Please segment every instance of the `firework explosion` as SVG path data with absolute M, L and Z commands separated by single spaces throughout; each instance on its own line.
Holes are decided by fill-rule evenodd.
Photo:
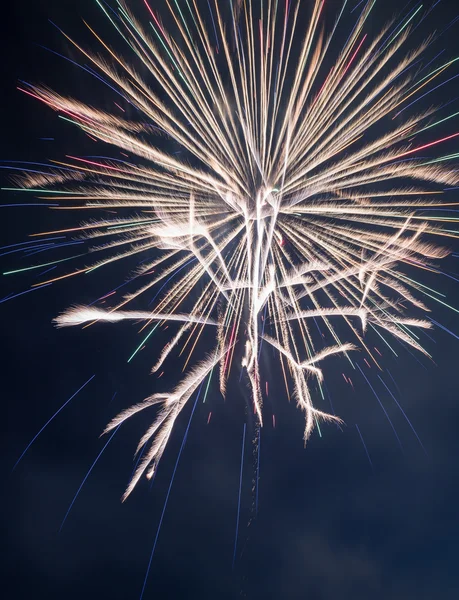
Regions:
M 422 300 L 427 288 L 406 274 L 406 267 L 435 271 L 435 262 L 449 253 L 434 242 L 438 236 L 457 237 L 428 209 L 445 207 L 440 186 L 456 184 L 459 176 L 443 164 L 457 155 L 421 159 L 418 153 L 459 135 L 455 133 L 442 139 L 427 138 L 440 120 L 434 108 L 413 116 L 400 116 L 455 60 L 427 70 L 420 60 L 431 39 L 415 50 L 405 49 L 420 9 L 389 24 L 373 39 L 363 32 L 375 2 L 367 1 L 339 54 L 332 50 L 347 0 L 328 32 L 324 23 L 324 0 L 311 3 L 240 0 L 224 7 L 216 1 L 201 12 L 195 2 L 167 2 L 171 30 L 145 0 L 145 15 L 137 18 L 124 3 L 115 12 L 98 2 L 124 43 L 127 57 L 113 50 L 90 28 L 104 54 L 90 54 L 66 36 L 137 118 L 129 120 L 64 97 L 44 87 L 25 85 L 23 91 L 41 100 L 89 135 L 121 150 L 126 160 L 91 160 L 73 157 L 44 174 L 28 174 L 20 187 L 52 195 L 65 209 L 121 212 L 124 216 L 90 220 L 66 232 L 92 240 L 91 253 L 102 258 L 44 283 L 91 271 L 136 255 L 143 259 L 131 281 L 143 275 L 147 282 L 110 309 L 76 305 L 56 318 L 58 327 L 142 319 L 149 332 L 139 349 L 158 325 L 169 321 L 175 330 L 152 368 L 156 372 L 175 351 L 188 352 L 185 375 L 171 392 L 157 393 L 122 412 L 105 428 L 107 433 L 144 408 L 160 405 L 156 418 L 140 440 L 137 451 L 146 448 L 123 498 L 127 497 L 142 476 L 152 477 L 180 413 L 197 388 L 217 370 L 222 395 L 237 360 L 242 363 L 258 423 L 263 424 L 263 394 L 259 361 L 263 341 L 277 351 L 288 395 L 292 392 L 305 418 L 305 441 L 319 420 L 340 420 L 315 408 L 311 394 L 322 382 L 321 362 L 331 355 L 361 349 L 377 364 L 364 335 L 370 328 L 389 346 L 388 334 L 425 353 L 412 329 L 432 325 L 417 314 L 428 309 Z M 216 341 L 207 358 L 189 369 L 188 365 L 202 352 L 204 328 L 212 328 Z M 129 310 L 129 304 L 159 289 L 152 310 Z M 323 330 L 335 341 L 323 348 Z M 166 145 L 180 146 L 180 153 L 169 153 Z M 341 340 L 346 327 L 350 344 Z

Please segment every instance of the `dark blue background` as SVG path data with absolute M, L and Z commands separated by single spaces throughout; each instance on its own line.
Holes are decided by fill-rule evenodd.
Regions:
M 305 450 L 302 442 L 303 416 L 286 399 L 280 371 L 270 365 L 270 352 L 263 357 L 270 387 L 267 424 L 263 428 L 258 517 L 253 519 L 253 424 L 249 418 L 236 569 L 231 571 L 237 504 L 242 430 L 246 412 L 244 395 L 235 383 L 224 402 L 214 386 L 205 405 L 199 402 L 170 497 L 144 598 L 238 598 L 392 600 L 454 600 L 459 597 L 458 504 L 459 402 L 457 388 L 459 342 L 439 329 L 426 344 L 436 363 L 411 355 L 398 345 L 398 359 L 384 350 L 383 366 L 390 369 L 400 388 L 397 398 L 412 421 L 429 455 L 424 454 L 403 416 L 381 385 L 377 388 L 404 446 L 402 452 L 372 391 L 344 359 L 332 359 L 325 367 L 326 382 L 336 411 L 347 421 L 342 432 L 333 425 L 323 425 L 321 439 L 316 431 Z M 159 332 L 132 363 L 125 362 L 139 342 L 136 328 L 129 324 L 57 331 L 52 327 L 51 318 L 74 302 L 90 302 L 122 281 L 117 266 L 24 295 L 0 305 L 3 339 L 1 364 L 3 511 L 7 545 L 2 595 L 9 599 L 138 598 L 159 518 L 190 410 L 178 424 L 152 487 L 142 483 L 124 505 L 119 500 L 131 472 L 133 450 L 151 415 L 140 415 L 119 431 L 89 477 L 60 534 L 59 527 L 75 491 L 106 440 L 98 438 L 108 420 L 122 408 L 174 383 L 183 364 L 169 365 L 161 381 L 148 373 L 167 336 Z M 88 99 L 97 90 L 97 105 L 113 106 L 110 90 L 96 86 L 87 76 L 36 46 L 41 43 L 75 58 L 77 54 L 47 21 L 49 17 L 80 41 L 90 41 L 78 17 L 83 17 L 109 37 L 109 27 L 94 2 L 23 1 L 3 8 L 2 97 L 2 159 L 31 160 L 94 153 L 93 144 L 72 126 L 64 124 L 55 113 L 15 90 L 18 78 L 49 84 L 59 91 Z M 19 242 L 35 231 L 57 228 L 75 217 L 41 209 L 1 209 L 3 244 Z M 95 372 L 96 377 L 45 430 L 13 473 L 10 469 L 26 445 L 54 411 Z M 454 1 L 443 0 L 419 30 L 419 39 L 447 25 L 459 11 Z M 372 34 L 401 7 L 399 2 L 380 2 L 369 21 L 368 30 Z M 458 54 L 458 26 L 454 27 L 429 51 L 432 57 L 444 47 L 444 57 Z M 31 274 L 3 279 L 4 295 L 26 289 L 33 283 Z M 458 284 L 439 276 L 434 282 L 447 296 L 447 301 L 458 304 Z M 459 315 L 436 307 L 434 318 L 459 333 Z M 1 257 L 2 271 L 26 266 L 28 259 L 16 255 Z M 459 95 L 454 83 L 429 99 L 426 107 Z M 22 201 L 24 196 L 2 193 L 2 203 Z M 356 422 L 365 439 L 373 466 L 369 463 L 356 428 Z M 325 14 L 332 18 L 340 3 L 328 2 Z M 454 133 L 459 126 L 453 119 L 442 132 Z M 456 259 L 444 262 L 451 272 L 459 271 Z M 353 378 L 355 393 L 345 383 L 341 372 Z M 365 374 L 378 386 L 375 367 Z M 40 141 L 40 137 L 55 137 L 54 142 Z M 276 413 L 276 429 L 269 418 Z

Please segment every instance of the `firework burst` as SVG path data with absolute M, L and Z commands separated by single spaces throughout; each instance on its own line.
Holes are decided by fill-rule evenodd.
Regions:
M 92 241 L 92 264 L 48 281 L 54 281 L 115 263 L 122 269 L 123 259 L 137 255 L 143 259 L 133 279 L 143 274 L 145 283 L 108 310 L 77 305 L 55 318 L 58 326 L 120 321 L 124 319 L 144 320 L 147 328 L 153 323 L 175 322 L 175 330 L 152 368 L 156 372 L 179 347 L 189 350 L 186 366 L 195 355 L 203 328 L 213 328 L 216 346 L 168 392 L 156 394 L 120 413 L 106 428 L 107 433 L 144 408 L 159 404 L 157 416 L 140 441 L 137 451 L 147 446 L 123 498 L 127 497 L 142 476 L 152 477 L 181 411 L 200 384 L 217 369 L 223 395 L 237 355 L 241 355 L 258 423 L 263 424 L 263 394 L 259 361 L 262 341 L 278 352 L 287 392 L 293 391 L 298 407 L 305 413 L 305 441 L 319 419 L 340 420 L 314 407 L 312 393 L 324 378 L 319 364 L 331 355 L 361 348 L 376 362 L 363 334 L 371 328 L 385 341 L 388 334 L 425 353 L 412 329 L 431 325 L 416 314 L 429 309 L 421 299 L 425 288 L 407 275 L 405 267 L 434 270 L 434 262 L 448 253 L 434 242 L 437 236 L 456 236 L 426 209 L 443 207 L 441 186 L 458 183 L 458 175 L 443 164 L 455 155 L 434 159 L 419 158 L 419 153 L 459 134 L 437 140 L 427 137 L 439 121 L 434 109 L 404 118 L 398 114 L 451 65 L 453 60 L 427 72 L 420 61 L 430 39 L 415 50 L 406 49 L 416 13 L 400 23 L 393 21 L 371 39 L 364 31 L 375 2 L 367 2 L 339 54 L 333 50 L 347 1 L 327 32 L 323 0 L 310 3 L 242 0 L 223 6 L 216 0 L 201 12 L 195 2 L 167 2 L 169 29 L 145 0 L 145 16 L 137 18 L 124 3 L 116 14 L 100 4 L 120 36 L 126 52 L 116 52 L 91 28 L 103 55 L 88 52 L 67 38 L 118 95 L 131 118 L 116 116 L 41 87 L 26 85 L 23 91 L 40 99 L 90 136 L 124 152 L 126 160 L 71 159 L 57 164 L 48 174 L 28 175 L 22 187 L 52 192 L 61 209 L 100 211 L 108 209 L 127 216 L 89 220 L 68 232 Z M 132 300 L 141 301 L 160 284 L 162 290 L 151 310 L 128 310 Z M 335 340 L 325 349 L 318 328 Z M 341 341 L 346 327 L 351 343 Z M 172 143 L 181 153 L 169 152 Z

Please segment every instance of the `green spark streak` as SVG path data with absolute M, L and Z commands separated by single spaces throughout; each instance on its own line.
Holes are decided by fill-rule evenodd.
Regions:
M 186 80 L 184 76 L 169 50 L 161 37 L 154 26 L 150 21 L 150 25 L 155 33 L 158 39 L 159 40 L 166 51 L 179 74 L 184 81 L 187 84 Z M 186 86 L 190 89 L 188 85 Z
M 418 133 L 420 133 L 433 127 L 450 119 L 458 115 L 459 115 L 459 111 L 455 113 L 450 115 L 430 125 L 425 127 L 417 132 Z
M 370 323 L 370 327 L 376 332 L 383 341 L 389 348 L 398 359 L 398 355 L 395 351 L 390 345 L 387 341 L 382 335 L 376 328 L 375 326 Z
M 320 427 L 319 422 L 316 416 L 315 417 L 316 425 L 320 438 L 322 438 L 322 435 Z
M 16 270 L 12 271 L 4 272 L 3 275 L 7 275 L 14 274 L 31 270 L 39 268 L 57 264 L 63 262 L 76 258 L 83 256 L 85 256 L 85 254 L 78 254 L 67 258 L 51 262 L 41 264 Z
M 405 331 L 412 337 L 418 340 L 420 340 L 419 336 L 418 336 L 412 332 L 409 328 L 409 327 L 402 323 L 397 323 L 398 327 Z
M 408 25 L 410 22 L 423 7 L 422 3 L 417 10 L 415 12 L 394 36 L 384 47 L 381 52 L 387 49 L 395 40 L 402 32 Z
M 195 19 L 194 14 L 191 8 L 188 0 L 186 0 L 187 5 L 192 18 L 196 27 L 197 28 L 198 28 L 198 24 Z
M 405 275 L 399 274 L 400 278 L 405 279 L 426 289 L 443 297 L 446 297 L 446 295 L 441 293 L 436 290 L 429 287 L 413 279 L 412 279 Z
M 419 341 L 419 337 L 411 332 L 411 330 L 405 325 L 401 323 L 395 323 L 396 327 L 398 327 L 401 331 L 405 331 L 409 337 L 415 338 Z M 394 353 L 395 354 L 396 354 L 392 349 L 385 339 L 380 335 L 380 336 Z M 390 315 L 384 310 L 382 310 L 383 314 L 390 318 Z M 427 352 L 425 353 L 431 358 L 432 358 Z M 376 330 L 373 326 L 372 328 L 376 331 Z M 374 302 L 375 306 L 377 305 Z
M 435 73 L 459 60 L 459 57 L 456 57 L 456 58 L 449 61 L 436 69 L 435 69 L 423 78 L 414 84 L 412 87 L 414 87 L 428 78 Z
M 459 157 L 459 153 L 455 153 L 457 154 L 448 155 L 426 162 L 422 163 L 421 162 L 419 166 L 423 166 L 440 162 L 454 159 L 458 157 Z
M 209 375 L 207 384 L 204 396 L 203 403 L 207 402 L 206 401 L 207 395 L 209 390 L 210 384 L 211 381 L 214 368 L 213 367 Z
M 431 295 L 426 292 L 423 292 L 424 294 L 433 299 L 439 303 L 449 308 L 454 311 L 454 312 L 459 313 L 459 310 L 443 301 Z
M 336 28 L 339 22 L 347 4 L 348 0 L 345 0 L 345 1 L 342 8 L 335 25 L 335 28 L 334 28 L 336 31 Z
M 190 41 L 193 42 L 192 37 L 187 24 L 186 22 L 183 14 L 177 0 L 174 0 L 175 3 L 179 12 L 181 19 L 185 27 L 189 37 Z
M 96 2 L 101 9 L 120 35 L 132 49 L 134 49 L 127 38 L 124 35 L 117 25 L 113 20 L 109 14 L 102 5 L 99 0 L 96 0 Z
M 318 382 L 319 388 L 322 399 L 325 400 L 325 399 L 322 387 L 319 381 Z
M 150 332 L 144 339 L 141 343 L 133 353 L 130 357 L 127 362 L 129 363 L 135 356 L 137 354 L 144 344 L 149 338 L 153 333 L 159 325 L 159 321 L 153 328 Z
M 100 133 L 86 125 L 59 115 L 59 118 L 63 120 L 67 121 L 85 131 L 89 131 L 93 133 L 94 135 L 100 139 L 99 134 Z
M 363 27 L 363 25 L 367 19 L 372 10 L 376 3 L 376 0 L 374 0 L 362 24 Z M 361 29 L 362 31 L 362 28 Z
M 120 12 L 129 24 L 132 27 L 139 37 L 144 43 L 147 48 L 149 48 L 149 44 L 145 38 L 136 26 L 135 24 L 126 12 L 122 6 L 119 2 L 117 2 Z M 143 59 L 137 48 L 136 48 L 130 44 L 131 48 L 133 49 L 135 53 L 142 61 L 143 63 Z
M 84 273 L 87 274 L 88 274 L 103 266 L 105 266 L 106 262 L 103 263 L 98 265 L 97 265 L 89 269 Z
M 395 356 L 399 357 L 395 351 L 390 345 L 387 341 L 382 335 L 376 328 L 375 326 L 370 323 L 370 326 L 379 336 L 395 355 Z M 386 317 L 390 318 L 390 315 L 385 310 L 381 310 Z M 375 308 L 379 308 L 378 307 L 375 301 L 370 298 L 369 299 L 375 307 Z

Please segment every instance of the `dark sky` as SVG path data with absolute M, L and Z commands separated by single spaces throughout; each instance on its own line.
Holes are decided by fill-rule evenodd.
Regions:
M 385 350 L 382 363 L 398 383 L 398 391 L 385 371 L 382 375 L 409 417 L 426 451 L 421 447 L 400 410 L 380 382 L 375 368 L 366 371 L 400 436 L 402 450 L 381 407 L 363 377 L 357 375 L 343 359 L 333 359 L 324 367 L 327 387 L 335 409 L 347 421 L 342 431 L 328 424 L 303 447 L 301 414 L 287 400 L 277 367 L 267 367 L 270 392 L 261 451 L 258 518 L 253 519 L 253 421 L 248 419 L 237 560 L 232 570 L 245 399 L 243 389 L 233 384 L 224 403 L 215 387 L 204 404 L 198 403 L 169 499 L 144 598 L 177 599 L 289 599 L 455 600 L 459 597 L 458 504 L 459 406 L 457 388 L 459 341 L 441 330 L 434 330 L 433 341 L 423 338 L 436 363 L 397 347 L 398 358 Z M 105 598 L 124 600 L 139 597 L 156 530 L 191 406 L 179 421 L 152 487 L 143 482 L 124 505 L 119 500 L 131 472 L 134 447 L 152 415 L 141 415 L 121 428 L 88 478 L 60 534 L 60 524 L 76 491 L 106 440 L 98 438 L 105 424 L 121 409 L 173 383 L 182 366 L 173 364 L 160 381 L 148 371 L 167 337 L 160 333 L 131 364 L 126 361 L 139 342 L 136 327 L 126 324 L 60 331 L 53 328 L 51 318 L 74 302 L 90 302 L 122 282 L 116 268 L 54 285 L 0 304 L 3 337 L 1 369 L 3 411 L 2 434 L 3 523 L 7 541 L 2 586 L 7 600 Z M 2 159 L 41 161 L 70 153 L 91 154 L 94 147 L 73 127 L 64 125 L 55 113 L 15 90 L 19 79 L 50 84 L 59 91 L 87 96 L 95 86 L 88 76 L 40 48 L 40 44 L 73 57 L 73 51 L 48 21 L 48 17 L 83 42 L 88 39 L 80 18 L 84 17 L 105 34 L 107 23 L 91 1 L 26 0 L 3 8 L 2 99 Z M 57 228 L 70 217 L 40 208 L 2 208 L 2 246 L 22 241 L 32 232 Z M 448 25 L 458 12 L 455 0 L 443 0 L 419 30 L 419 39 Z M 50 416 L 93 374 L 97 375 L 38 438 L 13 473 L 11 468 L 25 447 Z M 458 55 L 459 25 L 453 26 L 429 51 L 431 57 L 444 48 L 442 58 Z M 374 32 L 404 3 L 380 1 L 367 27 Z M 3 278 L 1 297 L 30 288 L 34 274 Z M 458 284 L 441 276 L 424 281 L 442 289 L 447 302 L 458 304 Z M 435 307 L 434 318 L 459 334 L 459 314 Z M 0 257 L 2 272 L 33 264 L 20 253 Z M 456 98 L 458 88 L 455 81 L 429 100 L 433 104 Z M 114 101 L 109 89 L 97 87 L 98 102 L 109 105 Z M 19 194 L 2 192 L 2 204 L 25 201 Z M 456 258 L 447 258 L 443 268 L 451 273 L 459 272 Z M 457 132 L 458 120 L 451 120 L 445 134 Z M 353 378 L 355 392 L 343 381 L 342 372 Z M 367 458 L 356 424 L 365 440 L 372 463 Z M 457 99 L 444 114 L 457 111 Z M 276 428 L 270 421 L 275 412 Z

